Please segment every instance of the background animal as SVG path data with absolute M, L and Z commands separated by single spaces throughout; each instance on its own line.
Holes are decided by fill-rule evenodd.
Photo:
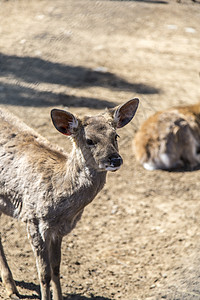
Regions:
M 184 106 L 180 106 L 157 112 L 146 120 L 136 134 L 133 143 L 134 150 L 137 161 L 143 165 L 147 170 L 162 169 L 170 169 L 185 166 L 192 168 L 196 167 L 200 162 L 200 102 L 199 104 Z
M 61 249 L 62 238 L 72 230 L 81 217 L 84 207 L 89 204 L 103 187 L 105 183 L 107 171 L 117 171 L 122 164 L 122 159 L 118 152 L 116 129 L 125 126 L 133 118 L 138 106 L 138 99 L 132 99 L 125 104 L 109 110 L 104 113 L 92 117 L 86 116 L 79 119 L 69 112 L 57 109 L 51 110 L 51 117 L 54 125 L 58 131 L 65 135 L 70 136 L 73 143 L 73 149 L 70 155 L 55 147 L 15 117 L 6 111 L 0 110 L 0 200 L 0 212 L 20 220 L 26 223 L 28 233 L 36 259 L 41 289 L 42 300 L 50 300 L 50 281 L 52 282 L 53 300 L 61 300 L 62 296 L 59 275 L 60 271 Z M 18 294 L 12 275 L 6 260 L 2 245 L 0 240 L 0 261 L 1 277 L 9 296 L 16 299 Z

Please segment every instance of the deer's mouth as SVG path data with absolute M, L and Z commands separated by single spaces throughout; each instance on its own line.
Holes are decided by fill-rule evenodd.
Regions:
M 117 156 L 109 158 L 108 162 L 100 164 L 100 169 L 104 169 L 104 170 L 113 172 L 118 170 L 118 168 L 119 170 L 122 164 L 123 164 L 123 160 L 122 160 L 121 156 L 115 157 Z
M 114 172 L 120 169 L 121 165 L 117 167 L 115 167 L 109 166 L 105 168 L 107 172 L 108 171 Z

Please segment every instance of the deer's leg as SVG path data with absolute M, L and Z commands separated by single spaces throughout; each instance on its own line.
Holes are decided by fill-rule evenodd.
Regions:
M 62 238 L 58 237 L 57 236 L 55 240 L 54 238 L 51 242 L 50 249 L 50 259 L 52 276 L 52 280 L 53 296 L 53 300 L 61 300 L 63 299 L 62 294 L 60 282 L 60 271 L 61 253 L 61 248 Z
M 12 275 L 12 274 L 8 265 L 3 248 L 1 241 L 1 235 L 0 238 L 0 265 L 1 275 L 2 281 L 6 289 L 8 296 L 13 299 L 19 299 L 18 295 L 19 295 L 14 281 Z
M 38 226 L 32 223 L 27 224 L 27 228 L 31 242 L 32 247 L 36 258 L 36 263 L 40 282 L 41 296 L 41 300 L 51 300 L 50 291 L 51 271 L 49 257 L 49 240 L 44 240 L 40 234 Z

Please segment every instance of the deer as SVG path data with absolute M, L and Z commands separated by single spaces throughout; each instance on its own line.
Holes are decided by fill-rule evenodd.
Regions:
M 120 168 L 123 162 L 122 158 L 119 153 L 117 140 L 118 136 L 116 130 L 125 126 L 132 120 L 138 107 L 139 99 L 135 98 L 123 104 L 106 110 L 102 113 L 92 116 L 78 117 L 68 111 L 55 108 L 51 110 L 51 120 L 57 131 L 70 138 L 72 142 L 72 150 L 68 155 L 63 148 L 54 145 L 5 109 L 0 109 L 0 209 L 0 213 L 12 217 L 25 223 L 29 239 L 36 259 L 36 263 L 40 285 L 41 300 L 50 300 L 52 291 L 54 300 L 63 300 L 60 281 L 61 245 L 63 237 L 71 232 L 81 217 L 85 207 L 92 201 L 104 186 L 108 170 L 114 172 Z M 5 255 L 0 238 L 0 268 L 2 281 L 10 298 L 19 299 L 19 294 Z
M 150 170 L 161 169 L 166 170 L 184 168 L 194 169 L 199 165 L 200 161 L 200 103 L 197 104 L 172 107 L 165 110 L 156 112 L 145 121 L 135 135 L 133 142 L 133 148 L 136 159 L 145 169 Z

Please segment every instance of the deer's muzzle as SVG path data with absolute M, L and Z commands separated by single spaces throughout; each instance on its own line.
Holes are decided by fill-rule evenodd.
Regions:
M 104 164 L 105 165 L 100 167 L 102 167 L 107 171 L 115 171 L 119 169 L 123 163 L 123 161 L 120 155 L 116 154 L 111 155 L 108 159 Z

